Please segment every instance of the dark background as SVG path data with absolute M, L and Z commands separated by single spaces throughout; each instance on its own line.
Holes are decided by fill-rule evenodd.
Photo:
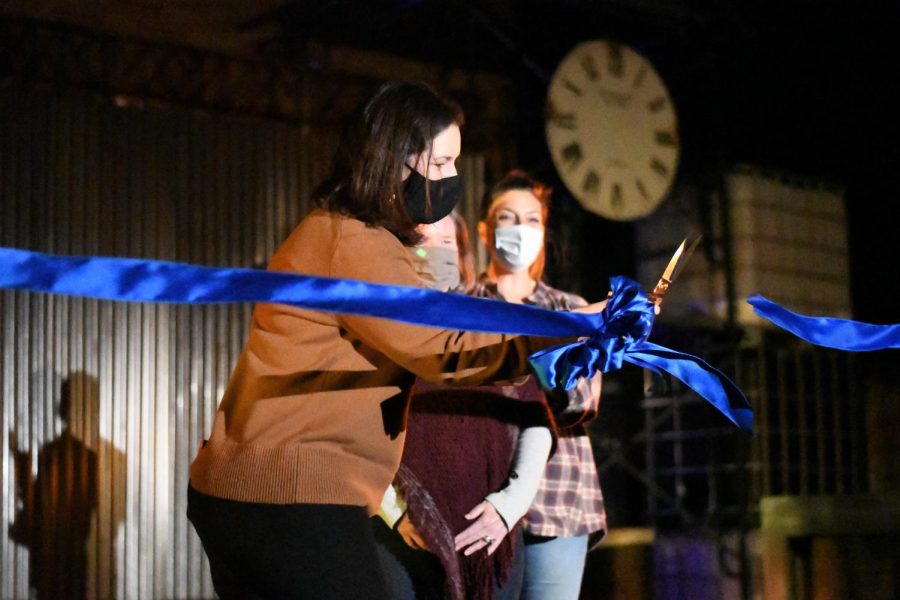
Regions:
M 503 147 L 485 160 L 495 170 L 514 139 L 519 163 L 546 178 L 554 179 L 544 139 L 543 114 L 547 83 L 559 60 L 580 41 L 597 38 L 621 40 L 648 56 L 668 84 L 678 110 L 683 151 L 678 186 L 714 189 L 716 178 L 739 162 L 837 185 L 846 197 L 855 317 L 872 322 L 900 322 L 893 208 L 900 180 L 898 3 L 657 0 L 302 0 L 90 0 L 3 0 L 0 4 L 0 122 L 0 160 L 7 218 L 0 223 L 9 245 L 93 254 L 138 255 L 223 265 L 259 264 L 308 207 L 304 175 L 321 166 L 307 163 L 284 171 L 297 174 L 300 202 L 267 183 L 280 164 L 323 159 L 329 141 L 315 129 L 298 144 L 285 143 L 285 122 L 328 132 L 386 73 L 423 71 L 430 80 L 446 82 L 481 71 L 497 73 L 514 87 L 461 85 L 472 125 L 464 135 L 469 152 Z M 900 401 L 896 351 L 859 354 L 828 352 L 796 344 L 793 338 L 768 331 L 763 346 L 742 350 L 732 329 L 708 331 L 659 322 L 654 329 L 658 343 L 693 353 L 737 377 L 737 354 L 746 373 L 780 352 L 765 395 L 751 383 L 760 426 L 755 438 L 741 436 L 717 413 L 700 404 L 679 425 L 666 421 L 649 428 L 638 402 L 649 392 L 641 370 L 629 367 L 605 378 L 601 417 L 590 426 L 612 525 L 745 530 L 756 525 L 759 494 L 816 493 L 802 482 L 843 465 L 855 483 L 841 493 L 896 491 L 900 472 L 896 407 Z M 32 296 L 7 304 L 3 337 L 10 393 L 3 396 L 12 431 L 31 431 L 32 449 L 57 437 L 58 379 L 89 374 L 104 393 L 106 422 L 129 459 L 100 449 L 102 473 L 98 522 L 110 533 L 124 527 L 125 546 L 113 534 L 96 546 L 98 594 L 138 595 L 147 583 L 160 596 L 208 597 L 212 592 L 195 538 L 185 535 L 184 486 L 194 449 L 204 436 L 229 364 L 236 359 L 249 314 L 212 308 L 168 312 L 125 306 L 90 308 Z M 572 264 L 557 262 L 581 278 L 578 289 L 596 299 L 607 274 L 634 274 L 634 225 L 609 222 L 587 212 L 557 184 L 553 226 L 570 234 Z M 175 466 L 173 483 L 165 503 L 133 504 L 134 495 L 163 484 L 145 476 L 159 460 Z M 349 59 L 329 66 L 330 50 L 349 46 L 386 52 L 381 57 L 342 71 Z M 812 431 L 809 415 L 831 403 L 847 417 Z M 820 363 L 828 403 L 820 403 L 816 385 L 794 385 Z M 644 481 L 657 482 L 691 514 L 685 516 L 651 494 Z M 896 545 L 876 538 L 878 551 L 893 552 L 882 572 L 896 580 Z M 805 436 L 809 456 L 828 448 L 826 469 L 795 454 Z M 477 113 L 487 93 L 499 89 L 492 111 L 508 111 L 509 119 Z M 703 467 L 681 487 L 663 469 Z M 683 393 L 656 379 L 650 390 L 657 400 Z M 136 555 L 141 577 L 115 571 L 115 565 Z M 20 549 L 0 543 L 0 562 L 14 566 Z M 605 566 L 593 564 L 594 587 L 612 584 Z M 21 574 L 3 580 L 9 590 L 26 588 Z M 81 424 L 98 423 L 99 409 L 84 409 Z M 621 581 L 640 582 L 640 569 L 628 569 Z M 879 563 L 849 548 L 866 569 Z M 161 432 L 169 445 L 145 444 Z M 706 576 L 691 563 L 685 578 Z M 788 459 L 793 479 L 778 476 Z M 843 525 L 848 514 L 835 510 L 835 522 Z M 865 570 L 873 588 L 882 580 Z M 746 585 L 751 568 L 739 569 Z M 659 447 L 652 461 L 644 450 Z M 175 560 L 158 560 L 163 549 Z
M 548 179 L 555 179 L 544 140 L 543 115 L 546 87 L 556 65 L 577 42 L 604 37 L 627 43 L 649 58 L 669 87 L 678 112 L 683 151 L 679 174 L 680 182 L 703 182 L 740 161 L 838 185 L 846 197 L 854 317 L 873 322 L 896 322 L 900 272 L 894 228 L 900 173 L 900 81 L 900 2 L 725 1 L 721 2 L 638 0 L 514 0 L 483 2 L 459 0 L 385 0 L 363 3 L 341 0 L 324 0 L 317 3 L 288 3 L 243 25 L 250 28 L 278 23 L 282 34 L 267 51 L 304 60 L 310 42 L 338 43 L 380 50 L 435 63 L 501 73 L 514 79 L 516 100 L 513 132 L 521 165 Z M 596 233 L 592 238 L 605 240 L 600 275 L 634 274 L 633 225 L 608 222 L 579 209 L 570 198 L 563 197 L 556 212 L 582 221 L 582 228 Z

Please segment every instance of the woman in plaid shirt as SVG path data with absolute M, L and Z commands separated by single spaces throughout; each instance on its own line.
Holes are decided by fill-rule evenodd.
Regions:
M 524 519 L 526 536 L 525 578 L 522 599 L 566 600 L 578 598 L 590 534 L 592 539 L 601 538 L 606 526 L 605 510 L 590 442 L 584 424 L 596 417 L 600 391 L 600 373 L 592 380 L 581 380 L 576 388 L 567 394 L 549 394 L 548 398 L 559 428 L 558 448 L 548 463 L 536 497 Z M 545 262 L 544 233 L 549 207 L 550 190 L 521 171 L 512 171 L 489 191 L 486 214 L 479 224 L 479 235 L 489 250 L 491 259 L 487 273 L 482 275 L 476 285 L 474 295 L 539 306 L 555 310 L 569 310 L 588 304 L 581 297 L 552 288 L 541 281 Z

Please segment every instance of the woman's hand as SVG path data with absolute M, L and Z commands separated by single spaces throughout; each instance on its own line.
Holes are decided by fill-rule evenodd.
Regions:
M 464 555 L 468 556 L 480 550 L 486 549 L 489 555 L 495 551 L 508 532 L 507 526 L 494 507 L 489 501 L 484 500 L 465 515 L 466 519 L 471 520 L 476 519 L 471 525 L 455 537 L 455 550 L 459 551 L 465 548 Z
M 572 312 L 581 313 L 591 314 L 598 313 L 602 312 L 607 306 L 608 300 L 604 300 L 599 302 L 598 302 L 584 306 L 573 309 Z
M 397 524 L 396 529 L 404 540 L 406 544 L 414 549 L 429 551 L 427 544 L 411 521 L 407 512 L 403 514 Z
M 573 309 L 571 312 L 591 314 L 600 313 L 606 308 L 609 299 Z M 654 314 L 659 316 L 661 301 L 654 301 Z
M 598 371 L 589 379 L 590 392 L 595 401 L 595 409 L 599 407 L 599 401 L 601 396 L 603 372 Z

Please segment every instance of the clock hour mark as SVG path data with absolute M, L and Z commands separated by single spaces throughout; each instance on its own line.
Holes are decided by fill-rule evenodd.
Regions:
M 632 85 L 634 89 L 639 88 L 643 82 L 646 74 L 647 68 L 646 70 L 646 65 L 642 65 L 640 69 L 635 77 Z
M 616 210 L 622 208 L 623 200 L 621 187 L 619 183 L 615 183 L 612 187 L 611 198 L 611 207 Z
M 592 81 L 597 80 L 600 75 L 595 63 L 593 55 L 585 54 L 580 57 L 580 64 L 588 78 Z
M 617 78 L 622 76 L 624 68 L 623 61 L 623 57 L 620 45 L 616 44 L 609 44 L 608 69 L 611 74 Z
M 599 195 L 600 179 L 598 175 L 594 170 L 590 170 L 585 177 L 582 184 L 582 191 L 586 194 L 590 194 L 594 196 Z
M 656 156 L 650 161 L 650 166 L 655 172 L 661 176 L 666 177 L 668 174 L 668 169 Z
M 563 83 L 564 87 L 569 90 L 573 93 L 578 96 L 582 96 L 583 93 L 581 89 L 574 84 L 569 80 L 565 79 Z
M 644 184 L 641 179 L 637 178 L 635 180 L 635 184 L 639 192 L 644 199 L 644 200 L 648 201 L 650 200 L 649 195 Z
M 659 96 L 654 99 L 648 103 L 648 109 L 652 112 L 657 112 L 661 110 L 665 105 L 666 101 L 663 96 Z
M 576 141 L 562 148 L 562 157 L 569 170 L 575 170 L 583 158 L 582 150 L 580 146 Z
M 655 132 L 655 140 L 658 145 L 674 147 L 676 144 L 674 135 L 667 131 L 659 130 Z
M 556 126 L 563 129 L 572 130 L 575 128 L 575 117 L 574 113 L 553 113 L 550 117 L 550 122 Z

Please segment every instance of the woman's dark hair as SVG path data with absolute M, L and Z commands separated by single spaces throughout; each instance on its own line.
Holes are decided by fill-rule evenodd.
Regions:
M 458 105 L 442 97 L 427 84 L 416 82 L 390 82 L 383 85 L 357 112 L 344 133 L 333 160 L 330 178 L 318 187 L 316 201 L 322 207 L 360 220 L 372 226 L 384 226 L 407 245 L 413 245 L 421 239 L 415 229 L 417 225 L 407 213 L 403 200 L 403 168 L 409 156 L 429 151 L 432 140 L 453 123 L 462 127 L 463 115 Z

